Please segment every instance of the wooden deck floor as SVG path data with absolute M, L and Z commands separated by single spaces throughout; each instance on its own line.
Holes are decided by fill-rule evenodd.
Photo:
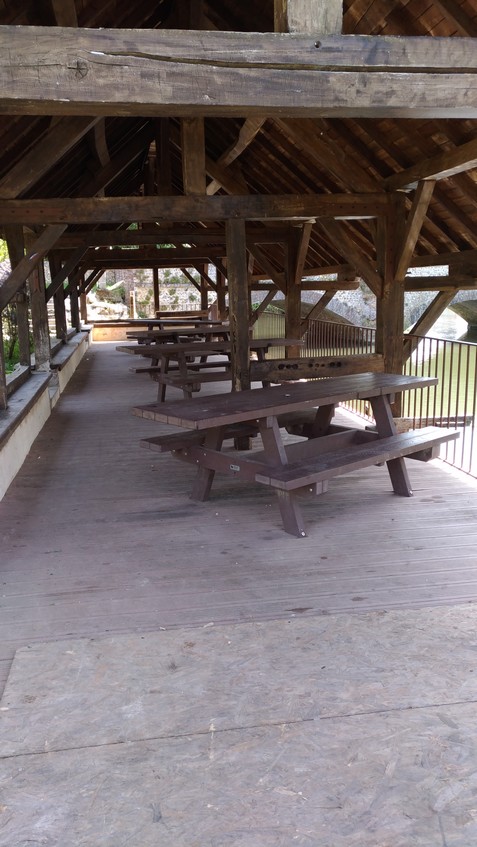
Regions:
M 192 469 L 168 456 L 154 455 L 139 446 L 139 438 L 158 433 L 160 425 L 131 416 L 130 409 L 136 403 L 154 401 L 155 388 L 146 376 L 129 373 L 130 358 L 115 351 L 114 345 L 96 344 L 91 347 L 0 506 L 2 557 L 1 565 L 0 686 L 2 690 L 15 649 L 26 644 L 117 633 L 132 633 L 211 623 L 238 622 L 476 602 L 477 596 L 477 484 L 437 463 L 408 462 L 415 496 L 410 499 L 394 497 L 385 468 L 372 468 L 334 480 L 327 495 L 305 506 L 309 535 L 301 540 L 284 534 L 276 503 L 268 491 L 218 477 L 210 502 L 199 504 L 188 500 Z

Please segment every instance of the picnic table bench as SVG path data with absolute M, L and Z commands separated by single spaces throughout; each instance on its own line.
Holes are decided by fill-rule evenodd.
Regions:
M 231 342 L 223 340 L 209 341 L 154 344 L 145 344 L 117 345 L 116 350 L 150 358 L 152 363 L 146 368 L 136 368 L 138 372 L 147 372 L 158 384 L 158 402 L 164 402 L 167 385 L 182 389 L 185 398 L 190 398 L 193 392 L 199 390 L 202 384 L 229 380 L 231 375 L 230 360 Z M 279 338 L 251 339 L 250 350 L 256 354 L 258 361 L 264 361 L 266 353 L 273 347 L 284 347 L 304 343 L 297 339 Z M 226 358 L 220 361 L 209 362 L 209 356 L 223 354 Z M 177 362 L 177 366 L 171 366 L 171 362 Z
M 367 373 L 210 396 L 169 404 L 150 404 L 133 408 L 135 415 L 183 428 L 185 432 L 143 440 L 143 446 L 161 452 L 170 452 L 177 458 L 195 465 L 198 469 L 190 498 L 202 501 L 208 498 L 216 470 L 249 482 L 266 485 L 276 492 L 285 531 L 298 537 L 306 535 L 299 499 L 300 495 L 321 494 L 327 490 L 329 480 L 338 475 L 369 466 L 386 463 L 394 492 L 402 496 L 411 496 L 412 492 L 404 457 L 414 457 L 425 461 L 436 456 L 440 445 L 458 437 L 457 431 L 433 427 L 397 434 L 390 405 L 395 393 L 436 385 L 438 379 L 381 373 Z M 336 426 L 331 423 L 336 405 L 344 400 L 369 400 L 377 426 L 375 431 Z M 222 452 L 224 439 L 236 437 L 236 426 L 260 434 L 263 450 L 246 453 Z M 291 444 L 283 444 L 280 427 L 286 425 L 287 417 L 302 412 L 307 416 L 314 409 L 314 421 L 307 423 L 306 438 Z

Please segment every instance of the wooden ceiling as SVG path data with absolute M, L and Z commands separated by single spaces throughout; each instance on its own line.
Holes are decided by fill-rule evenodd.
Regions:
M 477 189 L 477 123 L 475 118 L 429 118 L 415 113 L 415 118 L 293 117 L 282 115 L 215 116 L 213 110 L 205 118 L 206 192 L 210 195 L 383 195 L 404 190 L 408 210 L 411 206 L 416 185 L 422 179 L 437 179 L 415 251 L 413 264 L 447 261 L 465 250 L 467 272 L 476 274 L 477 268 Z M 3 200 L 96 197 L 178 196 L 190 192 L 182 152 L 184 135 L 181 116 L 114 116 L 112 107 L 110 115 L 13 114 L 0 113 L 0 196 Z M 56 27 L 212 30 L 241 33 L 272 33 L 274 29 L 274 1 L 196 0 L 55 0 L 0 0 L 0 25 Z M 477 37 L 477 0 L 344 0 L 342 33 L 346 35 L 445 37 L 450 38 Z M 303 273 L 325 273 L 360 265 L 355 252 L 376 263 L 376 221 L 365 217 L 337 225 L 319 220 L 311 225 Z M 148 222 L 150 239 L 166 243 L 189 243 L 218 256 L 223 245 L 223 223 L 209 220 L 202 222 Z M 248 226 L 256 247 L 253 271 L 257 277 L 284 271 L 283 224 L 257 222 Z M 60 245 L 69 250 L 86 226 L 71 222 Z M 111 224 L 90 222 L 88 231 L 123 230 L 136 218 L 132 217 Z M 30 224 L 35 231 L 41 219 Z

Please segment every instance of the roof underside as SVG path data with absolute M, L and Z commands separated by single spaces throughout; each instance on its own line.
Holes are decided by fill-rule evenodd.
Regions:
M 477 136 L 476 120 L 450 119 L 289 118 L 281 117 L 227 118 L 205 117 L 205 137 L 208 183 L 212 183 L 213 164 L 222 165 L 222 178 L 209 186 L 208 194 L 330 194 L 386 192 L 388 177 L 473 141 Z M 143 194 L 183 194 L 180 118 L 118 117 L 101 117 L 44 174 L 15 197 L 32 198 L 98 196 L 139 196 Z M 143 0 L 133 4 L 125 0 L 73 0 L 62 7 L 83 28 L 130 28 L 197 29 L 242 32 L 274 32 L 273 0 L 237 3 L 232 0 L 205 0 L 200 4 L 163 0 Z M 475 0 L 397 0 L 344 0 L 343 34 L 444 37 L 477 36 L 477 5 Z M 477 170 L 470 167 L 437 182 L 414 255 L 424 257 L 477 249 Z M 14 197 L 1 192 L 4 181 L 47 137 L 55 144 L 54 128 L 71 119 L 45 115 L 1 115 L 0 120 L 0 197 Z M 0 25 L 56 26 L 60 4 L 52 0 L 0 0 Z M 304 271 L 326 271 L 345 264 L 348 260 L 319 223 L 313 225 Z M 347 232 L 362 251 L 375 260 L 375 221 L 347 221 Z M 261 248 L 278 270 L 283 267 L 283 248 L 278 243 Z M 194 244 L 193 233 L 198 229 L 203 237 L 205 228 L 191 222 L 189 243 Z M 241 128 L 247 143 L 237 152 Z M 217 235 L 223 224 L 206 223 Z M 69 226 L 70 234 L 79 227 Z

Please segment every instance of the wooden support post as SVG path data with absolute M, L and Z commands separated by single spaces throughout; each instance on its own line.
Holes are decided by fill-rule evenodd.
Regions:
M 160 301 L 159 278 L 159 272 L 157 268 L 153 268 L 153 287 L 154 309 L 155 315 L 160 309 Z
M 3 331 L 1 317 L 0 313 L 0 409 L 5 410 L 8 404 L 7 399 L 7 386 L 6 382 L 5 359 L 3 341 Z
M 29 318 L 29 310 L 28 297 L 26 285 L 23 285 L 17 293 L 14 300 L 16 312 L 19 353 L 19 360 L 20 364 L 29 367 L 31 362 L 30 351 Z M 24 240 L 23 229 L 20 225 L 5 226 L 5 236 L 12 269 L 18 265 L 24 258 Z
M 237 391 L 250 388 L 250 351 L 248 317 L 248 276 L 245 227 L 245 222 L 233 219 L 226 222 L 227 267 L 228 273 L 229 303 L 229 313 L 231 337 L 231 355 L 232 389 Z
M 156 177 L 157 195 L 168 196 L 173 194 L 172 185 L 172 172 L 170 146 L 170 123 L 169 118 L 166 117 L 157 119 L 156 128 Z
M 56 337 L 65 343 L 67 339 L 67 334 L 68 330 L 66 316 L 64 282 L 57 286 L 53 296 L 55 323 L 55 329 Z M 51 255 L 49 259 L 49 263 L 51 278 L 53 281 L 61 272 L 61 264 L 55 255 Z
M 208 276 L 205 265 L 201 265 L 196 267 L 200 275 L 200 309 L 204 310 L 208 309 L 208 288 L 207 281 L 205 277 Z
M 343 7 L 342 0 L 274 0 L 274 19 L 276 32 L 305 33 L 312 35 L 337 34 L 341 33 L 342 29 Z
M 43 263 L 41 260 L 29 276 L 30 299 L 31 305 L 33 339 L 35 359 L 35 370 L 44 370 L 48 371 L 50 368 L 50 341 L 48 321 L 48 316 L 45 293 L 45 280 Z
M 217 305 L 218 319 L 222 320 L 226 319 L 227 315 L 226 300 L 226 279 L 225 274 L 221 271 L 217 271 L 216 280 L 217 278 Z
M 201 195 L 206 193 L 205 145 L 204 122 L 204 118 L 183 118 L 181 122 L 182 156 L 183 181 L 184 193 L 188 195 Z
M 377 238 L 377 247 L 378 269 L 383 279 L 382 296 L 377 298 L 376 319 L 376 352 L 384 355 L 384 371 L 391 373 L 402 373 L 404 361 L 403 343 L 404 323 L 404 299 L 405 289 L 404 282 L 396 279 L 396 273 L 405 225 L 405 196 L 396 194 L 393 199 L 387 217 L 378 219 Z M 401 397 L 399 396 L 393 406 L 393 414 L 398 418 L 401 413 Z
M 79 297 L 78 286 L 77 281 L 70 281 L 70 291 L 69 295 L 70 299 L 71 321 L 71 325 L 78 333 L 81 328 L 81 322 L 79 306 Z
M 54 298 L 55 329 L 56 337 L 65 343 L 67 339 L 68 328 L 67 324 L 65 302 L 65 292 L 63 286 L 56 291 Z
M 80 295 L 80 313 L 81 319 L 83 323 L 88 323 L 87 304 L 87 297 L 86 293 L 82 290 L 84 282 L 84 278 L 80 280 L 79 279 L 78 288 L 81 292 Z
M 292 227 L 291 239 L 286 249 L 287 263 L 285 276 L 286 280 L 285 309 L 285 336 L 288 338 L 301 338 L 301 287 L 296 284 L 297 260 L 299 247 L 301 240 L 300 232 Z M 296 346 L 286 347 L 285 358 L 295 358 L 300 356 L 300 348 Z

